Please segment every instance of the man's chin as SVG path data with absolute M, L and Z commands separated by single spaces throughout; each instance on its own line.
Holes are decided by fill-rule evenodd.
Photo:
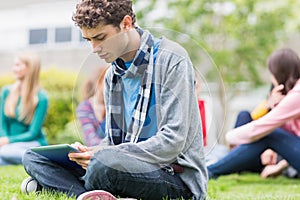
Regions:
M 117 59 L 106 58 L 102 59 L 105 60 L 106 63 L 110 63 L 116 60 Z

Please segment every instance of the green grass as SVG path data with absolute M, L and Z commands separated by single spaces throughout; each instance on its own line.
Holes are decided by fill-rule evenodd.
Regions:
M 275 178 L 263 179 L 257 174 L 244 174 L 242 175 L 234 174 L 232 175 L 224 176 L 220 177 L 216 180 L 210 180 L 208 187 L 208 196 L 207 200 L 213 200 L 211 199 L 220 200 L 296 200 L 300 199 L 300 179 L 289 179 L 285 177 L 279 177 Z
M 44 191 L 39 194 L 32 193 L 27 195 L 28 194 L 22 194 L 20 189 L 23 178 L 24 179 L 28 177 L 23 167 L 23 166 L 18 165 L 20 166 L 1 166 L 0 169 L 0 199 L 3 200 L 57 200 L 73 200 L 76 198 L 69 198 L 64 194 L 60 194 L 48 192 Z
M 288 179 L 284 177 L 280 177 L 273 179 L 267 179 L 265 180 L 261 179 L 259 175 L 255 174 L 246 174 L 240 175 L 235 174 L 227 176 L 223 176 L 215 180 L 210 180 L 208 188 L 208 196 L 207 200 L 293 200 L 300 199 L 300 179 Z M 0 199 L 7 200 L 57 200 L 74 200 L 74 198 L 69 198 L 63 194 L 51 193 L 46 191 L 39 194 L 22 194 L 20 190 L 20 186 L 23 179 L 27 177 L 27 175 L 22 166 L 2 166 L 0 169 Z

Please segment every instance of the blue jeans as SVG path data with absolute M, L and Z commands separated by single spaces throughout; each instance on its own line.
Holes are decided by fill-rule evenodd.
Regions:
M 298 171 L 300 171 L 300 161 L 299 157 L 300 153 L 300 137 L 296 136 L 281 128 L 277 128 L 272 132 L 268 135 L 261 139 L 253 143 L 240 145 L 235 148 L 227 154 L 224 158 L 220 160 L 216 163 L 208 166 L 208 173 L 210 178 L 215 178 L 221 175 L 229 174 L 234 173 L 245 171 L 259 172 L 263 169 L 263 165 L 261 163 L 260 156 L 265 150 L 269 148 L 280 154 L 283 158 L 287 160 L 290 165 L 294 167 Z
M 234 128 L 244 125 L 252 121 L 253 121 L 253 120 L 250 113 L 247 111 L 242 111 L 238 114 L 237 118 Z
M 26 150 L 30 148 L 31 147 L 35 147 L 40 146 L 40 143 L 36 141 L 33 141 L 29 142 L 22 142 L 10 143 L 0 147 L 0 166 L 7 165 L 11 165 L 22 164 L 22 158 Z
M 23 158 L 25 169 L 30 176 L 37 180 L 42 187 L 51 190 L 55 190 L 66 193 L 69 196 L 78 196 L 82 193 L 87 191 L 99 189 L 107 191 L 117 196 L 124 197 L 128 197 L 146 200 L 162 199 L 167 196 L 171 199 L 182 197 L 186 199 L 191 197 L 192 195 L 187 187 L 176 173 L 174 174 L 156 166 L 136 159 L 119 151 L 108 149 L 96 153 L 92 159 L 86 171 L 80 168 L 78 169 L 67 169 L 57 164 L 38 154 L 31 151 L 27 151 Z

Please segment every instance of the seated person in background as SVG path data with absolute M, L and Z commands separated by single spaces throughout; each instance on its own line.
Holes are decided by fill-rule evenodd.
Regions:
M 298 103 L 300 96 L 300 60 L 296 53 L 290 49 L 281 49 L 272 53 L 267 62 L 269 71 L 271 72 L 271 79 L 274 86 L 272 92 L 277 93 L 277 101 L 275 101 L 270 111 L 262 117 L 258 119 L 234 129 L 228 132 L 226 136 L 227 141 L 232 145 L 238 145 L 223 158 L 216 163 L 208 166 L 209 178 L 215 178 L 221 175 L 245 171 L 262 172 L 265 164 L 273 164 L 270 162 L 261 161 L 261 155 L 266 149 L 271 149 L 282 156 L 287 162 L 297 170 L 300 170 L 300 159 L 297 158 L 300 153 L 300 108 Z
M 92 78 L 88 79 L 83 88 L 83 100 L 78 106 L 76 110 L 76 115 L 80 122 L 84 138 L 85 144 L 88 146 L 94 146 L 100 144 L 101 140 L 106 136 L 105 131 L 105 126 L 106 122 L 105 118 L 106 114 L 104 102 L 104 79 L 107 68 L 103 67 L 99 67 Z
M 271 176 L 273 177 L 278 175 L 283 174 L 288 177 L 293 178 L 297 177 L 298 175 L 297 171 L 293 167 L 289 166 L 288 162 L 275 152 L 270 149 L 265 150 L 260 156 L 262 165 L 265 166 L 261 173 L 261 177 L 266 178 Z M 239 127 L 252 121 L 258 119 L 266 114 L 281 101 L 284 96 L 281 91 L 284 87 L 280 87 L 275 89 L 273 85 L 271 85 L 270 92 L 267 99 L 263 100 L 260 104 L 256 106 L 254 110 L 250 112 L 246 111 L 242 111 L 239 113 L 236 121 L 235 128 Z
M 14 76 L 16 82 L 11 85 L 7 85 L 2 88 L 0 111 L 1 115 L 0 119 L 0 165 L 22 164 L 22 157 L 26 150 L 32 147 L 39 146 L 47 144 L 46 139 L 42 131 L 42 126 L 47 113 L 48 103 L 48 98 L 44 90 L 41 89 L 39 85 L 40 59 L 35 53 L 22 53 L 16 57 L 12 69 Z

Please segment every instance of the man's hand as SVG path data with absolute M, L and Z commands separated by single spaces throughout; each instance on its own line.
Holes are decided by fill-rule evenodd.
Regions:
M 70 160 L 74 161 L 78 164 L 82 166 L 83 169 L 87 169 L 88 164 L 89 166 L 90 160 L 94 154 L 94 152 L 87 147 L 83 145 L 78 142 L 75 143 L 70 145 L 76 148 L 80 151 L 81 151 L 80 153 L 76 153 L 72 152 L 68 154 Z

